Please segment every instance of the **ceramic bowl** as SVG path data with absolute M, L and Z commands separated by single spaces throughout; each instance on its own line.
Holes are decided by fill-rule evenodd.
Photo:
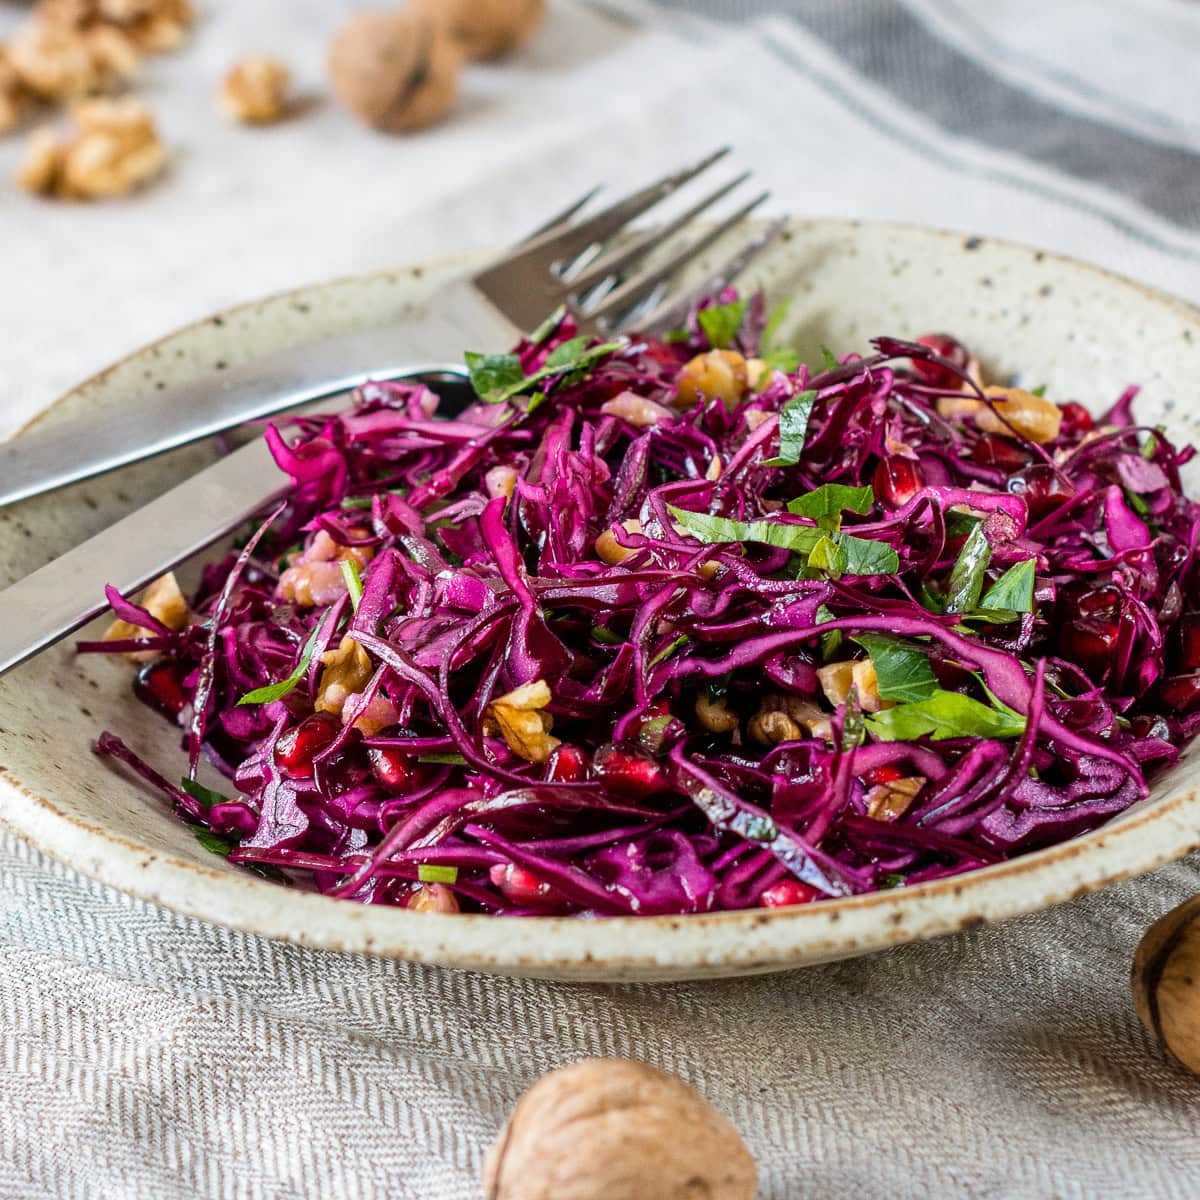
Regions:
M 1175 859 L 1200 844 L 1198 747 L 1158 781 L 1150 797 L 1091 834 L 1004 864 L 912 888 L 795 908 L 668 918 L 506 920 L 480 916 L 443 916 L 356 905 L 281 887 L 239 871 L 205 850 L 158 799 L 93 757 L 89 743 L 102 728 L 117 732 L 169 776 L 180 774 L 179 734 L 130 697 L 128 663 L 96 656 L 77 659 L 64 644 L 0 680 L 0 819 L 33 844 L 69 866 L 141 898 L 227 926 L 316 947 L 398 957 L 501 973 L 607 981 L 712 977 L 770 971 L 846 957 L 1040 909 Z M 1179 439 L 1196 440 L 1199 413 L 1192 398 L 1200 369 L 1200 313 L 1181 302 L 1091 267 L 1030 248 L 926 229 L 835 221 L 795 221 L 755 273 L 771 297 L 792 297 L 789 326 L 796 344 L 819 362 L 818 345 L 864 350 L 869 336 L 948 329 L 979 351 L 989 377 L 1046 384 L 1052 396 L 1106 407 L 1129 382 L 1141 382 L 1140 420 L 1164 425 Z M 209 375 L 227 365 L 324 335 L 400 319 L 421 307 L 429 293 L 473 261 L 460 258 L 304 288 L 214 316 L 151 345 L 73 390 L 38 419 L 47 423 L 84 414 L 100 422 L 132 395 Z M 215 451 L 201 445 L 0 513 L 0 570 L 14 579 L 88 536 L 208 461 Z

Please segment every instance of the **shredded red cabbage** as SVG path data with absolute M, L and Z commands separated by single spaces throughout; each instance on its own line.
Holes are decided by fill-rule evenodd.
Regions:
M 1200 613 L 1196 561 L 1200 508 L 1183 494 L 1179 470 L 1194 454 L 1132 419 L 1132 387 L 1103 416 L 1020 389 L 984 389 L 971 353 L 947 335 L 877 340 L 871 357 L 827 358 L 816 375 L 773 345 L 761 298 L 725 293 L 706 302 L 672 338 L 587 342 L 566 319 L 503 356 L 467 356 L 478 399 L 449 419 L 425 386 L 368 384 L 345 413 L 298 417 L 266 434 L 277 463 L 296 483 L 291 499 L 235 553 L 207 566 L 182 629 L 114 593 L 116 639 L 80 648 L 142 655 L 135 691 L 182 728 L 191 770 L 177 788 L 107 732 L 96 747 L 158 789 L 215 852 L 293 883 L 363 902 L 513 915 L 686 913 L 800 903 L 937 879 L 1076 836 L 1132 804 L 1200 726 Z M 201 754 L 229 780 L 225 796 L 194 782 Z

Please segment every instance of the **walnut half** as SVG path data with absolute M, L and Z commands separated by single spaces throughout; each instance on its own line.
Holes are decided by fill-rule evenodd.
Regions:
M 30 192 L 65 199 L 98 199 L 122 196 L 154 179 L 166 165 L 167 154 L 148 110 L 136 99 L 94 100 L 79 104 L 73 112 L 78 128 L 74 136 L 63 140 L 44 130 L 32 136 L 17 177 L 20 185 Z

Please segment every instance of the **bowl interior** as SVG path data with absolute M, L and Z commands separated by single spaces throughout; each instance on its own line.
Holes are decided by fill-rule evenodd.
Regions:
M 1088 837 L 995 868 L 916 888 L 789 911 L 595 922 L 430 916 L 340 903 L 254 879 L 207 852 L 158 799 L 93 757 L 89 746 L 100 729 L 114 730 L 171 779 L 183 769 L 179 733 L 131 698 L 129 663 L 99 656 L 76 658 L 66 643 L 1 679 L 0 819 L 62 861 L 127 891 L 206 918 L 265 934 L 332 948 L 388 954 L 499 971 L 578 978 L 667 978 L 751 972 L 822 961 L 1033 909 L 1178 856 L 1197 843 L 1196 749 L 1159 782 L 1150 798 Z M 798 221 L 763 259 L 750 281 L 791 302 L 783 330 L 810 361 L 820 362 L 820 348 L 867 351 L 870 337 L 949 330 L 979 352 L 989 378 L 1046 386 L 1050 395 L 1102 410 L 1132 381 L 1143 385 L 1136 412 L 1145 424 L 1163 424 L 1178 441 L 1196 440 L 1200 413 L 1189 398 L 1200 368 L 1200 318 L 1188 306 L 1102 272 L 1019 246 L 929 230 L 848 222 Z M 83 413 L 101 421 L 132 395 L 209 375 L 218 361 L 232 363 L 329 334 L 402 320 L 467 263 L 465 259 L 385 272 L 277 296 L 181 330 L 77 388 L 39 419 L 50 422 Z M 0 513 L 0 574 L 16 579 L 211 461 L 214 448 L 201 445 Z

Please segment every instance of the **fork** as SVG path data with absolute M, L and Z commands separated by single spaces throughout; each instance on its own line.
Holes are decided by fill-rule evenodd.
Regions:
M 634 327 L 652 334 L 676 325 L 698 297 L 729 283 L 782 229 L 784 221 L 770 223 L 743 244 L 697 287 L 671 290 L 674 275 L 752 211 L 766 196 L 756 197 L 676 250 L 669 240 L 744 181 L 745 175 L 726 182 L 665 225 L 621 241 L 631 222 L 706 170 L 726 152 L 721 150 L 592 216 L 576 220 L 591 194 L 562 212 L 501 260 L 441 290 L 424 311 L 401 325 L 282 354 L 227 375 L 223 390 L 207 382 L 163 393 L 102 427 L 67 425 L 18 439 L 8 457 L 0 456 L 0 479 L 11 473 L 3 497 L 9 501 L 99 473 L 250 419 L 342 393 L 370 379 L 421 378 L 434 384 L 462 371 L 439 364 L 460 360 L 464 345 L 507 348 L 528 328 L 559 309 L 572 314 L 584 332 L 605 335 Z M 103 613 L 105 583 L 129 595 L 287 496 L 291 486 L 277 471 L 264 439 L 257 438 L 0 592 L 0 675 Z M 346 369 L 354 362 L 370 363 L 370 370 Z M 201 407 L 202 416 L 186 410 L 189 403 Z M 148 432 L 141 423 L 156 420 Z
M 650 334 L 676 324 L 696 297 L 732 280 L 779 231 L 783 222 L 772 223 L 742 246 L 697 288 L 671 295 L 670 283 L 680 270 L 752 212 L 768 195 L 761 193 L 681 246 L 672 247 L 672 239 L 747 180 L 748 172 L 732 178 L 659 227 L 623 238 L 633 221 L 701 175 L 728 153 L 727 146 L 590 216 L 579 218 L 594 190 L 560 212 L 499 260 L 439 291 L 416 319 L 364 333 L 338 337 L 263 357 L 229 370 L 223 362 L 205 379 L 168 390 L 151 392 L 103 418 L 62 422 L 0 446 L 0 507 L 161 453 L 240 424 L 341 394 L 367 381 L 398 378 L 416 363 L 461 362 L 463 349 L 508 349 L 520 336 L 559 309 L 572 313 L 582 333 L 613 334 L 632 325 Z M 446 373 L 463 373 L 460 366 L 445 366 Z

